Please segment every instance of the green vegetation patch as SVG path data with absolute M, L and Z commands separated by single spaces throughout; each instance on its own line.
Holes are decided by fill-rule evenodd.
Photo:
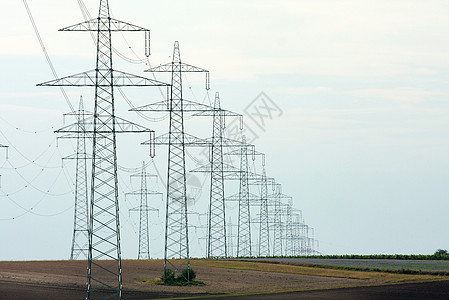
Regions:
M 288 265 L 293 265 L 305 267 L 327 269 L 344 270 L 353 271 L 372 272 L 376 272 L 396 274 L 421 275 L 444 276 L 449 276 L 449 272 L 445 271 L 428 271 L 407 269 L 401 268 L 403 269 L 385 269 L 365 267 L 342 266 L 326 265 L 320 264 L 298 263 L 286 262 L 274 261 L 265 261 L 256 261 L 262 263 L 277 264 Z M 240 260 L 246 262 L 252 262 L 254 261 L 248 260 Z
M 323 255 L 301 256 L 274 256 L 262 257 L 265 258 L 308 258 L 331 259 L 380 259 L 403 260 L 449 260 L 449 254 L 444 254 L 445 249 L 441 251 L 431 255 L 418 255 L 396 254 L 391 254 L 393 255 L 385 254 L 359 255 L 355 254 L 339 255 Z M 255 257 L 239 257 L 242 258 L 257 258 Z
M 201 281 L 197 281 L 195 280 L 196 276 L 196 272 L 193 269 L 189 268 L 187 269 L 182 270 L 182 272 L 176 277 L 175 278 L 175 274 L 172 269 L 171 271 L 170 269 L 166 269 L 160 279 L 157 279 L 154 283 L 154 284 L 174 286 L 198 286 L 205 285 L 205 283 Z

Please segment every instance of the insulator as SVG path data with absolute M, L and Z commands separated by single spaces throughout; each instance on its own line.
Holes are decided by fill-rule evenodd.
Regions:
M 170 86 L 167 86 L 167 94 L 166 98 L 167 104 L 167 110 L 170 110 Z
M 149 57 L 151 53 L 150 52 L 150 32 L 151 31 L 147 30 L 145 32 L 145 53 L 146 57 Z
M 210 88 L 210 74 L 207 70 L 206 75 L 206 90 L 208 91 Z
M 220 116 L 222 125 L 222 129 L 225 129 L 226 127 L 226 117 L 224 116 L 224 112 L 220 111 Z
M 212 157 L 212 144 L 209 148 L 209 162 L 212 162 L 213 158 Z
M 153 158 L 155 157 L 155 132 L 153 131 L 154 132 L 150 132 L 150 139 L 149 143 L 150 151 L 150 157 Z

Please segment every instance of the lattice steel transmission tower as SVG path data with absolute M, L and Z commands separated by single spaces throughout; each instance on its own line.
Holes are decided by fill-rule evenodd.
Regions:
M 182 73 L 189 72 L 206 72 L 206 89 L 209 90 L 209 73 L 207 70 L 183 63 L 180 54 L 179 43 L 175 41 L 172 61 L 173 62 L 146 70 L 152 72 L 167 72 L 171 74 L 171 87 L 169 100 L 133 109 L 136 111 L 169 111 L 168 153 L 168 171 L 166 213 L 165 236 L 164 265 L 164 277 L 168 268 L 176 273 L 186 269 L 190 269 L 189 250 L 186 183 L 185 156 L 185 147 L 187 143 L 184 124 L 184 112 L 189 111 L 197 111 L 212 110 L 209 106 L 185 100 L 183 96 Z M 166 140 L 162 136 L 159 144 L 164 144 Z M 190 277 L 185 279 L 189 281 Z
M 252 159 L 255 160 L 255 155 L 264 155 L 261 153 L 255 151 L 254 146 L 246 143 L 246 138 L 244 134 L 242 137 L 242 143 L 240 149 L 229 152 L 228 155 L 240 155 L 240 168 L 231 174 L 225 176 L 225 179 L 239 179 L 239 190 L 238 199 L 239 203 L 238 222 L 237 245 L 237 257 L 241 256 L 246 257 L 252 255 L 251 234 L 250 200 L 249 180 L 260 180 L 262 176 L 249 172 L 248 155 L 252 155 Z
M 191 172 L 199 172 L 210 173 L 211 177 L 210 192 L 208 215 L 207 252 L 206 257 L 213 258 L 228 257 L 226 227 L 224 171 L 223 154 L 223 147 L 237 147 L 242 145 L 242 143 L 234 140 L 226 139 L 223 133 L 225 126 L 225 118 L 230 116 L 233 117 L 242 117 L 241 115 L 221 108 L 219 93 L 217 92 L 215 95 L 213 110 L 200 112 L 194 116 L 213 116 L 212 137 L 210 140 L 210 166 L 201 167 Z
M 138 211 L 140 216 L 139 221 L 139 240 L 138 255 L 138 259 L 150 259 L 150 239 L 149 222 L 148 213 L 151 211 L 159 211 L 158 209 L 152 208 L 148 206 L 148 196 L 157 195 L 162 195 L 162 193 L 147 189 L 147 178 L 157 178 L 157 175 L 153 175 L 146 172 L 145 163 L 143 163 L 141 172 L 131 175 L 131 177 L 136 177 L 141 178 L 141 186 L 140 190 L 131 192 L 125 193 L 125 195 L 136 195 L 140 196 L 140 205 L 136 208 L 130 209 L 130 211 Z
M 281 201 L 282 197 L 281 185 L 276 183 L 276 190 L 274 194 L 270 196 L 270 197 L 274 203 L 274 208 L 273 235 L 274 239 L 273 244 L 273 249 L 272 256 L 279 256 L 283 255 L 282 238 L 282 218 L 281 220 L 282 212 L 282 205 Z
M 82 258 L 88 259 L 89 243 L 89 233 L 88 229 L 89 219 L 88 179 L 87 166 L 87 160 L 91 158 L 87 153 L 86 143 L 87 137 L 85 130 L 85 120 L 87 116 L 91 117 L 92 113 L 84 110 L 83 100 L 80 96 L 79 108 L 77 111 L 73 111 L 66 114 L 63 116 L 73 116 L 76 118 L 77 132 L 75 136 L 70 134 L 58 137 L 58 139 L 67 138 L 71 139 L 76 138 L 76 153 L 72 155 L 63 158 L 77 161 L 76 162 L 75 195 L 74 216 L 74 222 L 70 260 L 79 259 L 81 255 Z
M 250 185 L 256 185 L 260 187 L 260 195 L 259 199 L 260 203 L 259 224 L 259 235 L 258 256 L 270 256 L 270 235 L 269 214 L 268 191 L 268 187 L 269 183 L 273 185 L 274 179 L 272 178 L 267 178 L 266 173 L 265 166 L 262 171 L 261 179 L 255 182 L 250 183 Z
M 237 254 L 237 257 L 242 256 L 246 257 L 252 254 L 251 244 L 250 209 L 249 194 L 248 169 L 249 171 L 248 160 L 247 147 L 243 146 L 241 149 L 240 168 L 241 172 L 240 173 L 239 196 L 240 200 L 239 202 L 238 225 Z M 246 145 L 246 138 L 247 137 L 243 136 L 242 141 Z
M 292 199 L 291 197 L 285 207 L 285 216 L 286 220 L 285 233 L 285 255 L 288 256 L 293 256 L 294 254 L 294 246 L 293 223 L 292 211 L 293 209 Z
M 107 289 L 108 298 L 122 299 L 122 283 L 118 189 L 116 142 L 116 133 L 123 132 L 148 132 L 154 139 L 154 131 L 116 117 L 114 91 L 117 86 L 167 86 L 167 84 L 157 81 L 119 71 L 113 69 L 112 50 L 112 41 L 111 36 L 113 31 L 138 31 L 148 33 L 147 29 L 111 18 L 108 0 L 100 0 L 98 17 L 72 26 L 61 29 L 61 31 L 93 31 L 97 33 L 96 47 L 97 45 L 96 66 L 93 70 L 39 84 L 41 86 L 72 86 L 95 87 L 94 106 L 94 114 L 87 132 L 92 133 L 92 173 L 90 203 L 89 230 L 89 249 L 87 283 L 87 299 L 96 299 L 104 296 L 103 292 Z M 76 125 L 63 128 L 57 132 L 78 133 Z

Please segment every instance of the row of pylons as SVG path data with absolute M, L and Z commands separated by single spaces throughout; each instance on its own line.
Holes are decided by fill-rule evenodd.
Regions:
M 155 155 L 155 145 L 168 145 L 168 160 L 165 221 L 164 276 L 170 270 L 188 277 L 191 272 L 181 272 L 190 268 L 189 237 L 189 211 L 186 187 L 186 147 L 206 147 L 210 149 L 209 163 L 192 171 L 210 173 L 210 191 L 207 215 L 207 258 L 214 258 L 291 255 L 309 255 L 317 252 L 312 229 L 305 224 L 300 211 L 294 209 L 292 198 L 283 194 L 279 183 L 266 175 L 264 167 L 262 174 L 254 173 L 250 168 L 249 159 L 264 155 L 256 151 L 254 145 L 247 143 L 244 135 L 238 140 L 226 138 L 224 133 L 225 117 L 242 117 L 236 113 L 222 109 L 218 92 L 212 106 L 185 100 L 183 96 L 183 72 L 201 72 L 206 74 L 206 89 L 209 90 L 209 71 L 182 62 L 178 42 L 174 46 L 172 62 L 147 70 L 151 72 L 167 72 L 171 74 L 171 82 L 167 83 L 113 69 L 112 33 L 118 31 L 139 31 L 150 37 L 147 29 L 111 18 L 108 0 L 100 0 L 98 17 L 62 29 L 62 31 L 92 31 L 96 33 L 96 67 L 92 70 L 38 84 L 42 86 L 86 86 L 95 88 L 93 113 L 87 113 L 81 105 L 79 111 L 71 113 L 78 121 L 56 131 L 65 137 L 77 139 L 77 165 L 75 219 L 71 256 L 72 260 L 86 254 L 88 259 L 87 290 L 87 299 L 103 298 L 106 292 L 109 298 L 122 298 L 122 283 L 116 139 L 117 133 L 147 133 L 151 138 L 142 144 L 149 146 L 151 158 Z M 145 87 L 149 86 L 169 87 L 168 98 L 163 101 L 131 109 L 132 111 L 147 112 L 163 111 L 169 113 L 169 126 L 168 133 L 156 136 L 152 129 L 120 118 L 115 108 L 115 89 L 121 87 Z M 139 243 L 139 258 L 149 258 L 149 243 L 148 214 L 151 210 L 147 197 L 156 193 L 147 187 L 148 174 L 144 166 L 136 176 L 141 178 L 141 191 L 130 192 L 141 196 L 140 206 L 136 209 L 140 214 Z M 184 113 L 212 117 L 212 138 L 198 138 L 185 132 Z M 238 225 L 227 223 L 226 204 L 232 201 L 238 203 Z M 225 197 L 226 181 L 238 180 L 239 190 L 234 196 Z M 225 162 L 224 157 L 231 155 L 238 156 L 239 166 L 234 166 Z M 87 160 L 92 162 L 90 190 L 87 186 Z M 86 154 L 86 140 L 92 141 L 92 155 Z M 259 227 L 258 238 L 253 237 L 255 223 Z M 258 194 L 250 193 L 255 187 L 259 190 Z M 256 209 L 260 211 L 255 216 L 250 213 Z

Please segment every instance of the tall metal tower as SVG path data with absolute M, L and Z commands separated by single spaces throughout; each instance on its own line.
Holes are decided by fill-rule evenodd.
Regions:
M 240 155 L 240 168 L 236 170 L 231 167 L 232 173 L 225 175 L 225 179 L 232 180 L 239 180 L 239 191 L 238 195 L 227 197 L 227 200 L 239 200 L 238 222 L 237 245 L 237 257 L 241 256 L 246 257 L 252 255 L 251 234 L 251 221 L 250 212 L 251 200 L 257 199 L 260 202 L 260 198 L 254 196 L 250 193 L 249 184 L 251 180 L 261 180 L 263 176 L 249 172 L 248 154 L 252 156 L 252 160 L 255 160 L 255 155 L 263 155 L 263 165 L 264 163 L 264 154 L 255 151 L 254 146 L 246 143 L 246 137 L 243 135 L 240 149 L 229 152 L 228 155 Z
M 113 31 L 139 31 L 147 33 L 147 29 L 133 25 L 111 18 L 108 0 L 100 0 L 98 17 L 60 30 L 65 31 L 93 31 L 97 33 L 97 45 L 96 66 L 93 70 L 39 84 L 41 86 L 86 86 L 95 87 L 93 124 L 91 129 L 93 146 L 89 228 L 89 245 L 87 287 L 87 299 L 93 299 L 101 297 L 99 289 L 107 289 L 110 298 L 122 299 L 122 282 L 120 237 L 117 164 L 116 145 L 116 132 L 147 132 L 154 135 L 153 131 L 116 117 L 114 91 L 116 86 L 167 86 L 164 83 L 112 69 L 112 41 L 111 36 Z M 76 128 L 69 127 L 58 131 L 77 133 Z
M 259 243 L 258 256 L 270 256 L 270 240 L 269 238 L 270 234 L 269 227 L 268 204 L 268 182 L 265 168 L 263 168 L 262 175 L 262 181 L 260 185 L 260 224 L 259 239 Z
M 63 116 L 76 116 L 77 132 L 75 136 L 71 135 L 62 136 L 58 137 L 59 139 L 64 138 L 76 138 L 76 154 L 65 157 L 64 159 L 74 159 L 76 163 L 75 195 L 74 222 L 71 252 L 70 257 L 71 260 L 77 259 L 81 257 L 86 259 L 88 258 L 89 242 L 88 222 L 89 220 L 89 211 L 87 161 L 91 157 L 87 154 L 86 143 L 85 120 L 87 116 L 92 116 L 92 113 L 84 110 L 83 100 L 80 96 L 79 108 L 78 111 L 70 112 Z
M 238 226 L 237 249 L 237 257 L 241 256 L 246 257 L 251 256 L 251 248 L 250 205 L 249 197 L 250 193 L 249 191 L 248 172 L 249 168 L 248 163 L 248 155 L 247 146 L 245 145 L 240 149 L 240 173 L 239 196 Z M 244 135 L 242 138 L 242 143 L 246 144 L 246 138 Z
M 275 194 L 271 197 L 274 202 L 274 231 L 273 229 L 274 234 L 273 249 L 272 255 L 275 256 L 279 256 L 283 255 L 282 238 L 282 225 L 281 214 L 282 216 L 281 207 L 281 185 L 277 183 Z
M 158 211 L 158 209 L 155 209 L 148 206 L 148 196 L 153 195 L 162 195 L 162 193 L 147 189 L 147 179 L 152 177 L 157 179 L 157 175 L 152 175 L 146 172 L 145 163 L 142 164 L 142 172 L 131 175 L 131 177 L 137 177 L 141 178 L 141 187 L 139 191 L 136 191 L 125 193 L 125 195 L 136 195 L 140 196 L 140 206 L 136 208 L 130 209 L 130 211 L 135 211 L 139 212 L 140 216 L 139 221 L 139 238 L 138 259 L 150 259 L 150 239 L 149 222 L 148 213 L 151 211 Z
M 226 236 L 226 223 L 224 190 L 223 163 L 223 139 L 224 117 L 223 111 L 221 109 L 219 94 L 218 91 L 215 96 L 213 115 L 213 129 L 211 149 L 211 178 L 210 193 L 208 229 L 208 234 L 207 257 L 227 257 L 228 255 Z
M 223 147 L 237 147 L 242 146 L 241 142 L 224 138 L 223 132 L 225 127 L 225 117 L 229 116 L 238 117 L 242 115 L 221 109 L 219 93 L 215 94 L 214 106 L 212 111 L 205 111 L 197 113 L 195 116 L 213 116 L 212 137 L 210 140 L 210 166 L 202 167 L 192 172 L 205 172 L 211 174 L 210 194 L 208 216 L 208 225 L 207 252 L 206 256 L 209 258 L 228 257 L 226 228 L 225 197 L 223 151 Z
M 179 44 L 176 40 L 173 51 L 172 62 L 147 70 L 153 72 L 167 72 L 171 74 L 171 85 L 170 98 L 165 101 L 133 109 L 136 111 L 169 111 L 168 155 L 168 171 L 166 213 L 165 236 L 164 265 L 164 277 L 168 268 L 176 273 L 190 268 L 189 251 L 188 225 L 186 182 L 185 157 L 185 147 L 187 143 L 184 124 L 184 111 L 195 111 L 210 110 L 210 107 L 183 99 L 182 73 L 187 72 L 206 72 L 206 89 L 209 90 L 209 71 L 187 64 L 181 62 Z M 189 281 L 190 277 L 185 279 Z
M 285 208 L 286 225 L 285 232 L 285 241 L 286 239 L 285 246 L 286 244 L 285 251 L 285 255 L 288 256 L 293 256 L 294 254 L 294 247 L 293 242 L 294 244 L 293 225 L 292 210 L 293 208 L 292 199 L 290 198 Z

